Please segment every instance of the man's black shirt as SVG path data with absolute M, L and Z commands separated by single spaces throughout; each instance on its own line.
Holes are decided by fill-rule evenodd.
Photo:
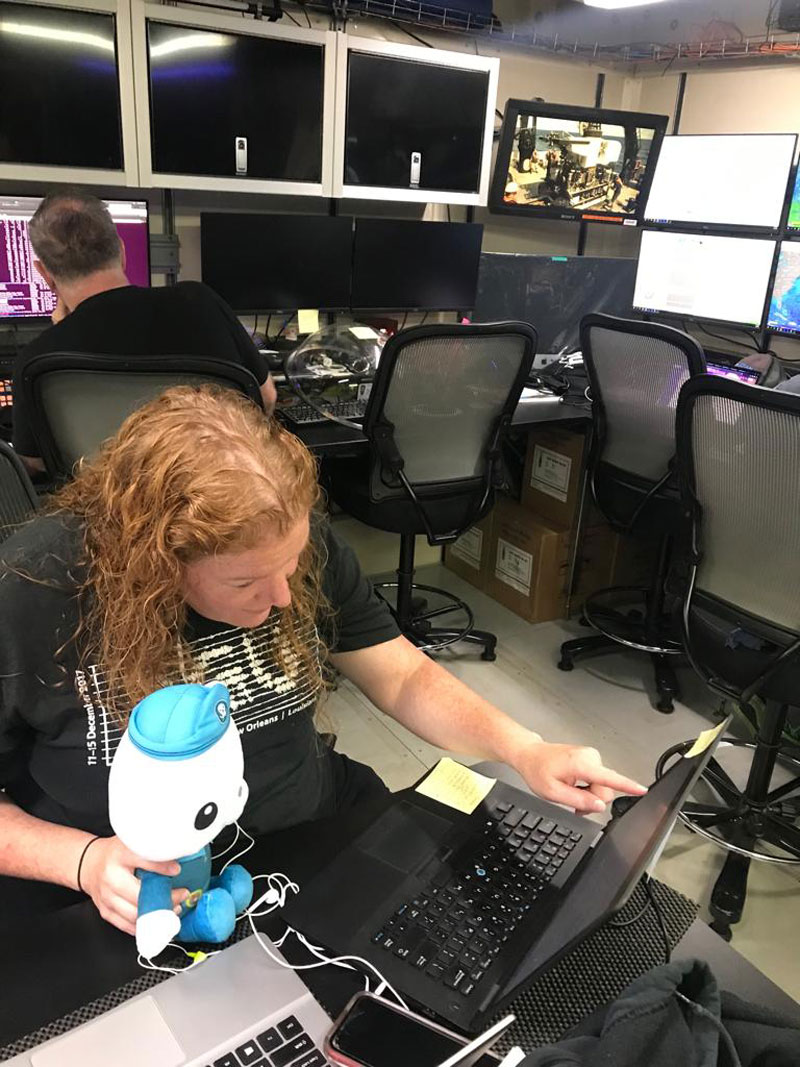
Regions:
M 63 320 L 47 329 L 27 347 L 14 366 L 13 444 L 18 453 L 27 456 L 40 455 L 21 387 L 22 369 L 32 357 L 44 353 L 67 352 L 127 356 L 190 355 L 212 357 L 243 365 L 262 385 L 268 376 L 268 366 L 245 329 L 225 302 L 210 288 L 198 282 L 183 282 L 171 287 L 145 288 L 129 286 L 109 290 L 88 298 Z

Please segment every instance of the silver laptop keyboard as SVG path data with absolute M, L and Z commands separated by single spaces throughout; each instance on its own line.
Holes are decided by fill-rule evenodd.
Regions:
M 290 1016 L 220 1057 L 213 1060 L 209 1067 L 326 1067 L 328 1061 L 316 1047 L 295 1016 Z
M 404 903 L 372 937 L 372 942 L 465 996 L 470 995 L 546 883 L 554 877 L 583 836 L 579 832 L 504 801 L 492 809 L 482 837 L 472 840 L 454 855 L 420 895 Z

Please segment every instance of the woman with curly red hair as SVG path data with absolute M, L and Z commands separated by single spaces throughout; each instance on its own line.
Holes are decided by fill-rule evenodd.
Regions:
M 322 744 L 314 722 L 330 662 L 382 710 L 428 741 L 448 749 L 510 763 L 540 795 L 585 811 L 603 809 L 614 789 L 641 793 L 641 787 L 604 767 L 595 749 L 549 744 L 483 700 L 402 637 L 389 611 L 361 574 L 353 553 L 337 539 L 319 510 L 315 461 L 299 441 L 240 395 L 214 387 L 175 387 L 132 414 L 94 460 L 85 463 L 46 511 L 5 543 L 0 578 L 0 877 L 0 899 L 29 909 L 69 904 L 79 888 L 90 895 L 105 919 L 131 932 L 139 886 L 136 866 L 177 874 L 175 865 L 147 863 L 114 838 L 108 821 L 107 784 L 110 763 L 132 706 L 155 688 L 179 681 L 220 680 L 230 689 L 232 714 L 242 738 L 250 795 L 241 823 L 253 835 L 333 814 L 384 787 L 373 771 Z

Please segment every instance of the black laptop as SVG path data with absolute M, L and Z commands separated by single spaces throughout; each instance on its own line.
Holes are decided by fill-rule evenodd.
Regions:
M 397 795 L 392 805 L 287 903 L 282 915 L 291 926 L 334 953 L 349 953 L 370 960 L 393 986 L 422 1010 L 461 1030 L 474 1033 L 559 958 L 621 908 L 669 834 L 678 812 L 729 723 L 730 717 L 717 728 L 706 732 L 687 755 L 680 758 L 624 814 L 601 829 L 596 823 L 499 781 L 471 814 L 465 815 L 412 789 Z

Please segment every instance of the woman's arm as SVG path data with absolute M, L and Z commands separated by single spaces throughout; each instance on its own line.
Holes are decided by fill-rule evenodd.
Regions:
M 50 882 L 88 893 L 104 920 L 133 935 L 135 928 L 140 881 L 134 874 L 136 867 L 171 876 L 179 873 L 181 867 L 175 862 L 152 862 L 138 856 L 125 847 L 117 837 L 101 837 L 95 840 L 93 835 L 84 831 L 47 822 L 25 813 L 0 791 L 0 874 L 31 880 Z M 173 908 L 177 906 L 189 895 L 184 888 L 172 891 Z M 82 854 L 81 883 L 78 887 L 78 868 Z
M 330 656 L 335 665 L 365 693 L 379 709 L 390 715 L 420 737 L 442 748 L 486 759 L 503 761 L 516 769 L 534 791 L 545 798 L 583 812 L 603 811 L 615 791 L 639 795 L 646 791 L 643 786 L 603 766 L 600 755 L 595 748 L 544 742 L 540 737 L 485 700 L 401 637 L 370 647 Z M 585 782 L 588 788 L 577 788 Z

